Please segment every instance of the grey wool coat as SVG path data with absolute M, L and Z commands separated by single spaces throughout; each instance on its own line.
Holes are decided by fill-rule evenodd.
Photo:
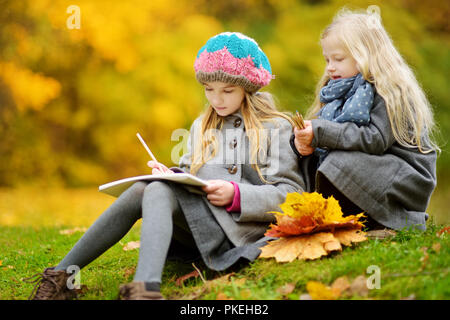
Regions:
M 384 100 L 380 95 L 376 94 L 369 125 L 359 127 L 352 122 L 338 123 L 320 119 L 312 119 L 312 125 L 314 136 L 311 146 L 324 148 L 329 150 L 329 154 L 317 169 L 315 156 L 301 157 L 299 161 L 300 169 L 305 179 L 306 191 L 320 190 L 318 175 L 323 175 L 342 193 L 353 203 L 363 210 L 372 218 L 383 225 L 393 229 L 399 229 L 412 225 L 424 231 L 428 215 L 426 211 L 432 193 L 436 185 L 436 151 L 424 154 L 419 152 L 417 148 L 405 148 L 397 143 L 393 135 Z M 291 146 L 295 148 L 291 137 Z
M 265 184 L 251 166 L 249 152 L 249 140 L 245 130 L 243 118 L 239 111 L 226 117 L 221 131 L 222 141 L 218 143 L 225 152 L 220 152 L 212 159 L 206 162 L 195 175 L 203 180 L 218 179 L 235 182 L 239 186 L 241 213 L 228 213 L 225 208 L 212 205 L 204 195 L 204 199 L 213 215 L 229 239 L 236 247 L 255 241 L 263 237 L 269 223 L 275 220 L 273 214 L 267 214 L 268 211 L 280 211 L 279 205 L 285 201 L 287 193 L 305 190 L 305 186 L 296 154 L 292 150 L 289 144 L 289 140 L 292 133 L 292 125 L 284 118 L 274 118 L 274 122 L 264 122 L 264 128 L 270 136 L 270 144 L 267 149 L 265 161 L 260 166 L 266 179 L 273 184 Z M 197 118 L 192 124 L 188 141 L 188 150 L 180 160 L 179 168 L 185 172 L 190 172 L 192 143 L 196 133 L 200 133 L 201 118 Z
M 248 148 L 249 142 L 240 111 L 226 117 L 221 131 L 223 139 L 219 143 L 223 152 L 219 152 L 214 158 L 206 162 L 195 175 L 203 180 L 218 179 L 235 182 L 239 186 L 241 211 L 229 213 L 224 207 L 215 206 L 210 203 L 206 196 L 188 192 L 177 186 L 172 186 L 176 191 L 177 197 L 190 230 L 204 262 L 213 270 L 224 270 L 233 264 L 242 257 L 252 261 L 260 254 L 259 248 L 270 238 L 263 237 L 270 223 L 275 221 L 274 215 L 266 212 L 271 211 L 280 211 L 279 205 L 285 201 L 287 193 L 298 191 L 302 192 L 306 188 L 299 166 L 298 158 L 289 145 L 289 140 L 292 133 L 292 126 L 288 121 L 282 118 L 274 118 L 274 122 L 263 122 L 264 128 L 270 136 L 270 143 L 267 147 L 266 158 L 260 164 L 264 177 L 270 184 L 265 184 L 251 166 Z M 170 168 L 176 172 L 190 172 L 192 143 L 196 134 L 200 132 L 201 118 L 197 118 L 192 124 L 188 141 L 188 150 L 180 160 L 179 167 Z

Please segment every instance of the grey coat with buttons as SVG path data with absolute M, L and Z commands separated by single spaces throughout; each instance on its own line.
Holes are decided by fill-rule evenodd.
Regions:
M 428 216 L 426 212 L 432 193 L 436 185 L 436 151 L 424 154 L 416 149 L 406 148 L 398 144 L 394 138 L 390 124 L 384 100 L 380 95 L 376 94 L 369 125 L 359 127 L 352 122 L 340 123 L 319 119 L 312 120 L 312 124 L 314 136 L 311 146 L 328 149 L 329 154 L 317 169 L 317 161 L 314 156 L 302 157 L 299 161 L 306 185 L 305 190 L 310 192 L 316 190 L 320 192 L 319 175 L 323 175 L 341 192 L 352 202 L 362 209 L 372 218 L 383 225 L 395 229 L 400 229 L 406 226 L 415 226 L 420 229 L 425 229 Z M 295 152 L 295 147 L 291 138 L 291 145 Z
M 272 184 L 266 184 L 262 182 L 256 171 L 251 167 L 249 152 L 249 140 L 246 133 L 242 116 L 239 111 L 226 117 L 223 127 L 220 131 L 223 138 L 220 144 L 222 148 L 215 157 L 204 164 L 195 175 L 204 180 L 215 179 L 220 179 L 237 183 L 240 193 L 241 213 L 228 213 L 225 208 L 213 205 L 203 196 L 203 200 L 207 205 L 215 219 L 232 244 L 237 247 L 256 242 L 263 238 L 270 222 L 274 222 L 274 215 L 265 213 L 271 211 L 280 211 L 279 204 L 284 203 L 287 193 L 298 191 L 302 192 L 305 188 L 304 181 L 299 169 L 297 157 L 290 147 L 289 140 L 292 133 L 292 125 L 284 118 L 274 118 L 274 122 L 264 122 L 265 132 L 270 135 L 270 144 L 267 148 L 267 153 L 259 165 L 265 177 Z M 197 118 L 192 124 L 188 144 L 188 151 L 180 160 L 179 168 L 186 172 L 190 170 L 192 148 L 191 143 L 201 126 L 201 118 Z M 202 229 L 201 225 L 193 228 Z M 208 232 L 207 229 L 200 232 Z M 209 236 L 214 237 L 214 233 Z

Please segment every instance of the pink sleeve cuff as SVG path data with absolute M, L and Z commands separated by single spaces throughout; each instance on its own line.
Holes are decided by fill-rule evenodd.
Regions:
M 240 200 L 240 193 L 238 185 L 234 182 L 231 181 L 229 182 L 233 184 L 235 191 L 233 201 L 226 209 L 227 212 L 239 212 L 241 211 Z

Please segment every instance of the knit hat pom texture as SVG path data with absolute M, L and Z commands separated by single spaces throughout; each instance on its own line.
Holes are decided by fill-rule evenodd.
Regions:
M 209 39 L 205 45 L 199 50 L 194 65 L 197 80 L 201 83 L 219 81 L 234 84 L 241 86 L 248 92 L 255 92 L 264 86 L 268 85 L 273 77 L 271 71 L 271 67 L 267 57 L 254 40 L 240 33 L 234 32 L 226 32 L 217 35 Z

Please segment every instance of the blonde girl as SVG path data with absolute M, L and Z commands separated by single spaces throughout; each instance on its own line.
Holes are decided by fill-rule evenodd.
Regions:
M 427 217 L 426 209 L 436 184 L 436 153 L 440 150 L 431 137 L 435 127 L 431 106 L 410 68 L 396 49 L 381 22 L 380 15 L 355 12 L 343 9 L 337 14 L 332 22 L 323 32 L 320 40 L 327 68 L 317 86 L 316 98 L 308 113 L 309 121 L 305 121 L 306 128 L 302 130 L 295 129 L 290 144 L 301 158 L 302 171 L 306 176 L 307 190 L 316 189 L 327 195 L 333 195 L 340 200 L 345 212 L 350 213 L 366 211 L 368 218 L 368 227 L 373 228 L 387 228 L 398 229 L 412 225 L 425 230 Z M 346 81 L 358 76 L 368 85 L 372 86 L 373 98 L 368 99 L 369 106 L 364 108 L 365 103 L 345 109 L 345 101 L 339 104 L 336 113 L 327 118 L 323 110 L 330 111 L 328 102 L 321 98 L 325 91 L 331 89 L 336 81 Z M 352 111 L 367 115 L 363 124 L 351 118 Z M 326 157 L 317 157 L 317 149 L 326 151 Z M 345 121 L 335 121 L 344 114 L 348 115 Z
M 121 299 L 163 299 L 160 290 L 161 278 L 165 262 L 168 257 L 186 260 L 201 258 L 208 267 L 214 270 L 223 270 L 239 262 L 252 261 L 261 253 L 259 247 L 265 244 L 267 239 L 264 234 L 273 216 L 266 211 L 280 210 L 278 205 L 283 202 L 287 193 L 303 190 L 304 184 L 299 171 L 298 162 L 288 143 L 292 130 L 291 118 L 277 110 L 269 93 L 258 93 L 259 89 L 268 84 L 272 78 L 271 68 L 267 57 L 254 40 L 239 33 L 222 33 L 210 39 L 200 50 L 194 64 L 197 79 L 203 86 L 209 104 L 205 112 L 192 123 L 188 144 L 188 152 L 180 159 L 179 167 L 169 168 L 154 162 L 148 162 L 154 173 L 178 174 L 176 172 L 188 172 L 208 181 L 208 185 L 203 188 L 204 195 L 191 193 L 179 185 L 160 181 L 136 183 L 124 192 L 95 222 L 56 267 L 46 269 L 37 278 L 36 292 L 32 294 L 35 299 L 72 299 L 76 293 L 65 285 L 69 276 L 67 269 L 74 265 L 83 268 L 120 240 L 138 219 L 142 219 L 139 259 L 133 282 L 123 285 L 118 290 Z

